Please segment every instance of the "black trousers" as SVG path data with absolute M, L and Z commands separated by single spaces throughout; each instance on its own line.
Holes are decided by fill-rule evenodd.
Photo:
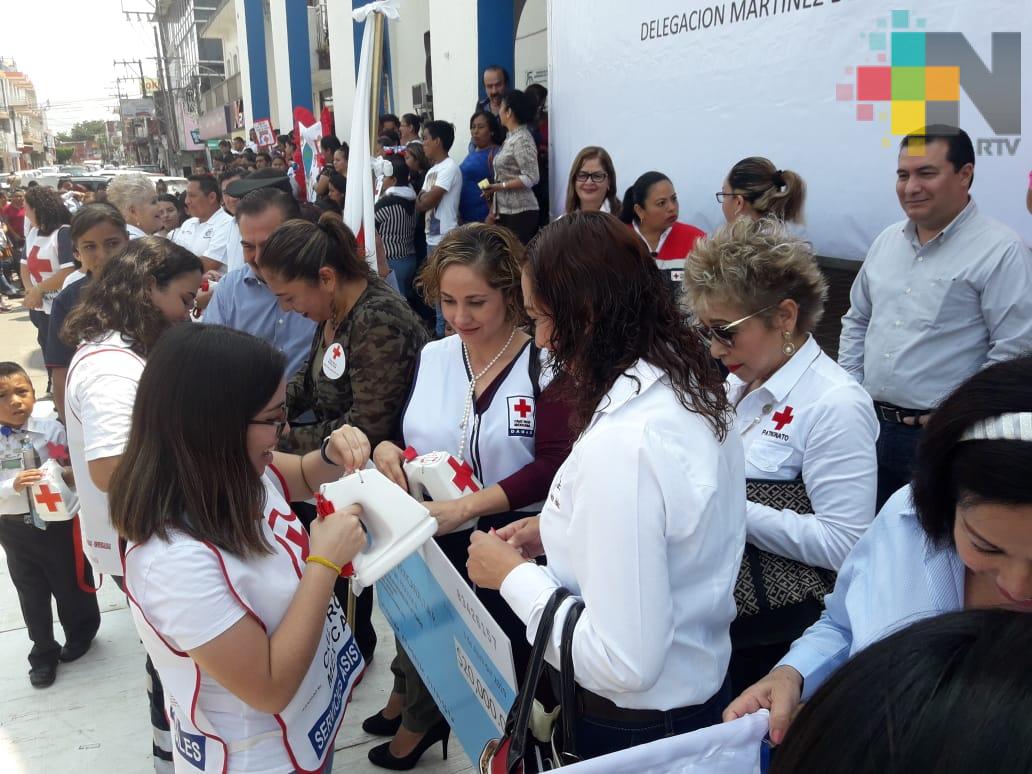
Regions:
M 50 522 L 44 531 L 24 522 L 21 516 L 0 516 L 0 543 L 6 553 L 9 573 L 16 590 L 29 637 L 33 644 L 28 659 L 32 668 L 57 664 L 61 647 L 55 639 L 51 603 L 51 598 L 56 600 L 59 617 L 67 644 L 83 644 L 92 640 L 100 627 L 100 613 L 95 593 L 86 592 L 79 587 L 76 575 L 75 548 L 73 538 L 73 522 Z M 86 583 L 93 586 L 93 576 L 89 563 L 83 559 Z
M 377 636 L 372 621 L 372 613 L 374 597 L 373 587 L 362 590 L 356 599 L 356 604 L 354 633 L 357 645 L 367 664 L 372 660 L 377 642 Z M 314 506 L 306 502 L 291 503 L 294 512 L 308 530 L 317 513 Z M 345 578 L 338 578 L 335 584 L 334 592 L 343 610 L 347 612 L 347 600 L 350 581 Z
M 496 224 L 508 228 L 513 231 L 523 244 L 527 245 L 536 234 L 539 228 L 539 210 L 535 209 L 516 213 L 505 214 L 499 213 L 496 217 Z

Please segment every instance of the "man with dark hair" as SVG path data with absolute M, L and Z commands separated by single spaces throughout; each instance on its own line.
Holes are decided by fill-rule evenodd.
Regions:
M 244 152 L 245 146 L 245 139 L 241 136 L 235 136 L 232 140 L 232 144 L 231 151 L 233 155 L 238 155 Z
M 407 145 L 411 142 L 420 142 L 420 129 L 422 121 L 419 116 L 412 113 L 406 113 L 401 116 L 400 133 L 400 144 Z
M 392 131 L 396 133 L 400 133 L 401 120 L 394 114 L 388 113 L 380 116 L 379 119 L 379 127 L 378 134 L 381 135 L 388 131 Z
M 239 199 L 236 208 L 236 224 L 239 229 L 244 264 L 228 273 L 217 285 L 204 317 L 204 323 L 220 324 L 249 333 L 265 340 L 282 351 L 288 359 L 286 376 L 291 376 L 303 366 L 316 325 L 298 313 L 281 311 L 275 296 L 263 281 L 256 263 L 266 242 L 274 230 L 288 220 L 299 218 L 300 213 L 296 199 L 276 186 L 266 186 L 248 192 Z
M 944 396 L 986 365 L 1018 356 L 1032 348 L 1032 255 L 1016 233 L 978 211 L 969 191 L 974 178 L 975 156 L 970 136 L 956 127 L 932 125 L 903 139 L 898 159 L 896 192 L 907 219 L 886 229 L 874 241 L 851 290 L 849 310 L 843 320 L 838 362 L 871 393 L 881 426 L 878 442 L 878 508 L 896 490 L 909 482 L 921 427 Z
M 457 162 L 448 155 L 456 137 L 452 123 L 436 120 L 425 123 L 422 132 L 422 145 L 428 160 L 433 165 L 427 173 L 415 204 L 416 212 L 425 213 L 425 230 L 428 255 L 432 253 L 445 235 L 458 225 L 458 207 L 462 185 L 462 173 Z M 439 336 L 444 334 L 444 320 L 438 309 L 436 329 Z
M 171 235 L 172 241 L 190 250 L 201 259 L 206 271 L 225 271 L 225 247 L 233 218 L 221 207 L 221 189 L 215 177 L 206 174 L 189 176 L 185 199 L 188 214 L 192 216 L 178 227 Z
M 480 110 L 498 115 L 501 108 L 502 99 L 510 88 L 508 71 L 497 63 L 486 67 L 483 72 L 483 82 L 485 97 L 476 103 L 474 112 Z

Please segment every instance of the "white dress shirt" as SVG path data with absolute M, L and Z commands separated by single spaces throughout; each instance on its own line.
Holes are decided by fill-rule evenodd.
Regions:
M 700 704 L 712 697 L 724 682 L 730 655 L 729 627 L 736 614 L 733 592 L 744 548 L 745 532 L 744 460 L 740 441 L 732 429 L 722 444 L 703 417 L 684 408 L 663 372 L 642 360 L 617 379 L 555 477 L 540 518 L 540 532 L 549 565 L 521 564 L 506 577 L 499 591 L 528 628 L 528 640 L 533 641 L 543 609 L 557 587 L 563 586 L 586 602 L 573 636 L 573 658 L 577 684 L 626 708 L 664 710 Z M 556 666 L 563 620 L 569 601 L 559 611 L 546 658 Z
M 912 409 L 932 409 L 962 382 L 988 364 L 1014 358 L 1032 347 L 1032 255 L 1015 232 L 978 212 L 973 200 L 941 233 L 921 246 L 913 221 L 895 223 L 876 238 L 850 291 L 850 309 L 842 319 L 839 363 L 877 400 Z
M 858 651 L 919 619 L 959 610 L 963 607 L 965 568 L 953 546 L 939 547 L 931 543 L 919 523 L 911 501 L 910 486 L 897 491 L 885 504 L 871 527 L 858 542 L 840 569 L 834 591 L 825 598 L 825 609 L 820 619 L 797 640 L 779 664 L 794 667 L 804 678 L 802 699 L 807 701 L 826 679 Z
M 874 518 L 877 483 L 876 441 L 880 429 L 871 399 L 864 389 L 824 352 L 812 337 L 762 385 L 746 395 L 747 384 L 732 374 L 727 379 L 729 398 L 736 407 L 736 428 L 744 444 L 747 479 L 794 480 L 801 476 L 815 513 L 804 514 L 751 502 L 747 504 L 748 540 L 761 549 L 817 567 L 835 571 Z
M 234 219 L 221 207 L 203 223 L 196 217 L 190 218 L 169 235 L 172 241 L 186 248 L 199 257 L 205 257 L 225 264 L 227 260 L 226 251 L 230 226 L 234 224 Z
M 132 224 L 127 224 L 126 228 L 130 240 L 134 240 L 140 238 L 148 236 L 148 234 L 138 227 Z

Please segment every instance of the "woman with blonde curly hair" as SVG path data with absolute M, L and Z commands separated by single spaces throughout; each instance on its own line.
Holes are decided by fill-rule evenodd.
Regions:
M 738 617 L 732 627 L 731 680 L 735 694 L 768 672 L 796 637 L 821 614 L 823 596 L 831 589 L 835 572 L 875 516 L 877 422 L 870 397 L 818 344 L 811 334 L 822 314 L 828 288 L 808 243 L 792 235 L 781 220 L 739 218 L 720 228 L 711 237 L 699 240 L 685 264 L 685 301 L 695 316 L 698 333 L 728 370 L 727 395 L 736 409 L 735 431 L 741 436 L 746 454 L 748 544 L 736 590 Z
M 382 472 L 407 490 L 402 464 L 406 445 L 419 453 L 446 451 L 468 466 L 484 488 L 454 500 L 425 503 L 439 523 L 436 541 L 457 569 L 466 578 L 466 552 L 474 529 L 487 532 L 539 511 L 552 479 L 572 445 L 568 409 L 557 397 L 545 354 L 523 329 L 527 319 L 520 282 L 525 249 L 510 229 L 474 222 L 448 232 L 428 260 L 418 281 L 429 303 L 440 305 L 445 320 L 457 333 L 424 346 L 402 420 L 403 443 L 381 442 L 374 450 L 373 461 Z M 447 725 L 407 655 L 400 648 L 391 668 L 395 676 L 394 688 L 385 708 L 362 723 L 366 732 L 394 737 L 391 742 L 369 750 L 372 763 L 388 768 L 410 768 L 428 746 L 449 736 Z M 478 589 L 477 595 L 512 640 L 518 679 L 530 654 L 523 626 L 496 592 Z

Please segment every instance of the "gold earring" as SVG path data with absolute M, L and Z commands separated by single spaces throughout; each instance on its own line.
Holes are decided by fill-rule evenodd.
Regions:
M 782 332 L 785 342 L 782 348 L 783 353 L 790 358 L 795 353 L 796 347 L 791 339 L 792 334 L 787 330 Z

